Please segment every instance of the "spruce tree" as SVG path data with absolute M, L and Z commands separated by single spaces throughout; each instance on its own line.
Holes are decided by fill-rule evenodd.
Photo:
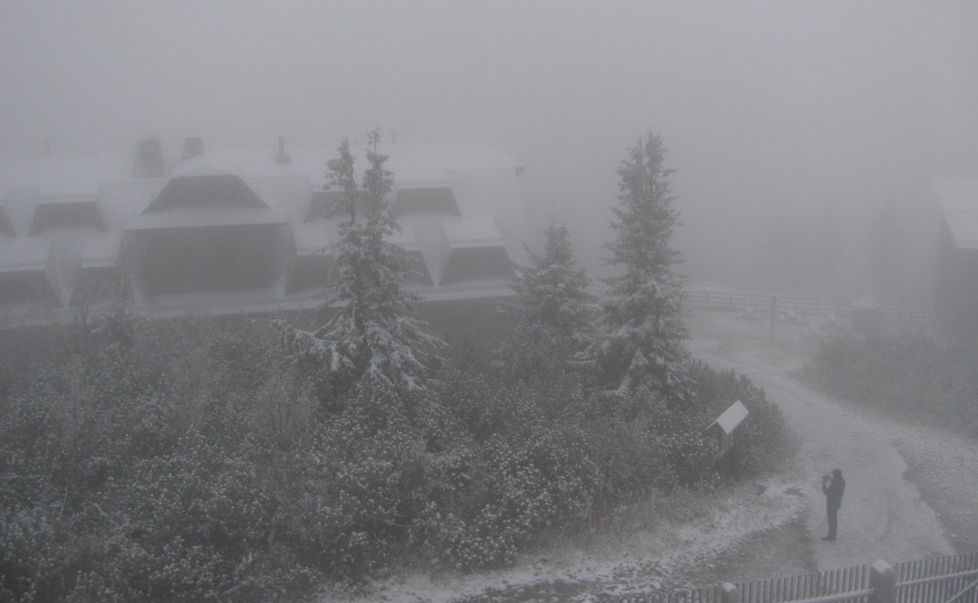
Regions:
M 392 187 L 392 173 L 383 166 L 388 157 L 378 152 L 379 129 L 369 133 L 366 157 L 369 166 L 363 175 L 362 188 L 356 186 L 353 155 L 345 138 L 338 149 L 339 157 L 327 161 L 330 186 L 341 189 L 334 212 L 348 214 L 350 219 L 341 225 L 341 238 L 335 245 L 333 274 L 324 309 L 333 314 L 323 325 L 312 331 L 298 329 L 282 321 L 277 321 L 287 348 L 298 357 L 315 363 L 340 392 L 367 377 L 374 377 L 398 390 L 423 389 L 443 343 L 426 331 L 427 325 L 415 316 L 416 297 L 403 290 L 400 282 L 413 271 L 403 250 L 386 239 L 401 228 L 393 215 L 388 197 Z M 357 219 L 358 208 L 365 214 Z
M 558 225 L 553 218 L 550 227 L 545 232 L 546 238 L 542 256 L 528 249 L 529 265 L 516 267 L 517 276 L 510 285 L 518 295 L 517 302 L 503 305 L 501 310 L 511 324 L 508 336 L 498 353 L 507 377 L 511 379 L 527 379 L 565 370 L 568 357 L 581 349 L 593 338 L 594 322 L 598 310 L 594 296 L 588 289 L 591 282 L 584 270 L 575 268 L 567 225 Z
M 682 291 L 683 277 L 674 270 L 679 254 L 670 247 L 670 238 L 678 223 L 678 214 L 673 208 L 668 177 L 672 171 L 663 167 L 665 149 L 659 137 L 650 132 L 641 138 L 618 170 L 620 194 L 611 225 L 618 237 L 606 246 L 612 252 L 606 263 L 619 269 L 620 273 L 604 280 L 608 288 L 603 310 L 606 333 L 577 357 L 580 363 L 593 377 L 592 386 L 597 389 L 628 394 L 645 391 L 656 392 L 668 398 L 679 399 L 686 397 L 684 368 L 688 355 L 683 343 L 689 335 L 680 317 L 686 299 Z
M 554 217 L 545 233 L 545 242 L 542 256 L 528 250 L 529 265 L 517 267 L 517 278 L 512 281 L 511 286 L 518 295 L 517 302 L 504 307 L 505 314 L 529 332 L 530 339 L 543 347 L 552 348 L 562 347 L 579 348 L 581 344 L 590 340 L 597 309 L 594 296 L 588 289 L 591 282 L 583 269 L 575 268 L 575 262 L 566 224 L 558 224 Z

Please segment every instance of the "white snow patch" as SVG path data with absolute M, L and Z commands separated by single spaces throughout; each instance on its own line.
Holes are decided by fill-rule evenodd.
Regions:
M 638 512 L 649 515 L 650 525 L 606 542 L 563 548 L 551 548 L 523 557 L 513 569 L 463 574 L 448 573 L 436 575 L 415 572 L 369 583 L 368 594 L 355 595 L 332 590 L 321 597 L 321 601 L 342 601 L 348 603 L 373 603 L 382 601 L 448 603 L 476 597 L 491 590 L 528 587 L 555 582 L 583 585 L 586 592 L 574 600 L 590 601 L 596 593 L 617 595 L 652 591 L 685 572 L 708 563 L 754 534 L 789 522 L 805 508 L 805 499 L 785 492 L 798 485 L 785 476 L 770 476 L 761 495 L 756 484 L 710 490 L 703 493 L 683 492 L 674 499 L 659 499 L 658 505 L 683 505 L 690 497 L 703 496 L 713 499 L 712 510 L 689 519 L 678 511 L 676 519 L 664 520 L 653 517 L 653 501 L 647 501 L 649 509 Z

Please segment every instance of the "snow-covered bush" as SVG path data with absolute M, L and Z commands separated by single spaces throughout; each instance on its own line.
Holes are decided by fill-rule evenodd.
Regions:
M 384 381 L 392 387 L 413 391 L 424 390 L 444 343 L 427 331 L 427 325 L 416 316 L 416 297 L 403 289 L 402 281 L 414 272 L 404 250 L 389 239 L 402 228 L 395 218 L 389 198 L 393 185 L 392 173 L 384 167 L 388 157 L 378 152 L 379 128 L 369 134 L 366 156 L 369 166 L 363 173 L 362 187 L 357 186 L 353 157 L 348 140 L 344 138 L 336 158 L 327 161 L 329 185 L 339 194 L 334 212 L 350 218 L 340 224 L 340 237 L 331 250 L 335 259 L 328 285 L 330 290 L 319 314 L 328 315 L 328 320 L 311 330 L 301 329 L 284 320 L 272 321 L 280 332 L 282 342 L 298 363 L 314 370 L 321 383 L 335 392 L 343 392 L 365 378 Z M 358 221 L 358 207 L 363 214 Z
M 629 395 L 639 392 L 654 392 L 661 396 L 681 400 L 687 399 L 684 368 L 689 356 L 682 342 L 689 336 L 680 314 L 686 302 L 682 289 L 684 277 L 676 271 L 679 253 L 671 247 L 670 239 L 678 223 L 678 213 L 674 208 L 668 178 L 672 171 L 664 166 L 665 148 L 659 137 L 650 132 L 640 138 L 618 170 L 620 192 L 618 205 L 612 208 L 615 218 L 610 222 L 617 238 L 606 245 L 612 255 L 605 261 L 618 272 L 603 280 L 608 287 L 603 305 L 604 333 L 575 358 L 577 365 L 590 376 L 590 388 Z
M 842 338 L 824 343 L 806 370 L 806 377 L 815 385 L 841 398 L 882 408 L 888 411 L 950 425 L 972 435 L 978 435 L 978 350 L 973 347 L 943 345 L 922 336 L 904 335 L 898 337 Z
M 787 439 L 790 437 L 781 408 L 767 399 L 764 390 L 758 387 L 745 375 L 738 375 L 733 371 L 718 371 L 701 362 L 695 362 L 690 365 L 690 375 L 697 398 L 700 402 L 698 425 L 709 425 L 736 400 L 742 402 L 749 412 L 748 419 L 738 428 L 737 445 L 738 470 L 742 476 L 747 477 L 770 467 L 778 460 L 773 457 L 786 449 Z M 715 452 L 714 443 L 710 442 L 710 450 Z
M 143 600 L 196 601 L 217 597 L 239 600 L 275 600 L 313 581 L 316 572 L 295 560 L 287 540 L 278 535 L 277 467 L 263 463 L 255 417 L 247 391 L 275 369 L 264 352 L 272 349 L 270 333 L 252 330 L 255 323 L 239 320 L 231 330 L 228 324 L 189 322 L 141 324 L 129 353 L 123 356 L 113 349 L 84 356 L 47 355 L 44 363 L 21 377 L 26 383 L 0 405 L 0 584 L 1 599 L 32 601 L 120 601 Z
M 511 323 L 512 328 L 500 351 L 502 366 L 510 378 L 525 379 L 553 369 L 566 361 L 572 353 L 579 351 L 593 338 L 599 308 L 595 297 L 589 290 L 591 281 L 583 269 L 576 268 L 568 229 L 565 224 L 558 225 L 554 218 L 545 233 L 544 253 L 539 255 L 528 249 L 529 263 L 525 266 L 516 266 L 517 276 L 510 285 L 517 294 L 517 301 L 500 306 L 501 312 Z
M 9 394 L 0 397 L 0 597 L 24 601 L 99 600 L 275 600 L 301 595 L 323 576 L 354 580 L 405 562 L 436 568 L 465 569 L 506 565 L 545 532 L 582 526 L 637 495 L 712 479 L 712 453 L 701 432 L 733 399 L 742 399 L 752 414 L 744 446 L 757 459 L 780 430 L 779 417 L 748 380 L 694 365 L 687 378 L 695 395 L 683 404 L 668 404 L 655 394 L 627 395 L 586 392 L 577 376 L 558 363 L 547 364 L 536 374 L 513 380 L 499 373 L 496 345 L 442 371 L 425 391 L 407 391 L 381 379 L 366 378 L 342 395 L 323 401 L 278 348 L 267 321 L 233 319 L 137 323 L 130 351 L 76 356 L 37 352 L 44 361 L 5 377 Z

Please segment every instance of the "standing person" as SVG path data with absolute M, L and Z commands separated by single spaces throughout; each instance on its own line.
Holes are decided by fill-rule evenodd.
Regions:
M 829 528 L 829 534 L 821 539 L 825 541 L 832 541 L 836 540 L 837 525 L 837 517 L 845 487 L 845 482 L 840 469 L 834 469 L 830 478 L 828 475 L 823 476 L 822 481 L 822 493 L 826 495 L 827 517 Z

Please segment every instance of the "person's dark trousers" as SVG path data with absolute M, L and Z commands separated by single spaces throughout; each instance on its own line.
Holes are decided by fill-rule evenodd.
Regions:
M 827 506 L 827 515 L 829 530 L 828 539 L 833 540 L 836 538 L 837 528 L 838 523 L 837 518 L 839 507 Z

